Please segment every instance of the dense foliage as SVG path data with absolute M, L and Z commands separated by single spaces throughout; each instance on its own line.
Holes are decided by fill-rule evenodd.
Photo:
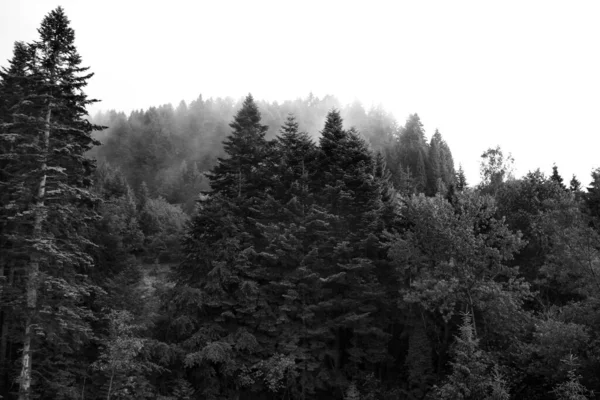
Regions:
M 279 104 L 255 101 L 251 94 L 241 101 L 210 99 L 132 112 L 129 116 L 113 111 L 88 119 L 85 107 L 91 103 L 83 91 L 89 75 L 74 46 L 74 33 L 61 7 L 43 19 L 38 42 L 15 44 L 13 59 L 0 73 L 0 391 L 2 398 L 117 399 L 592 399 L 600 388 L 600 170 L 593 171 L 587 190 L 574 176 L 567 185 L 555 164 L 549 177 L 537 169 L 518 179 L 512 175 L 513 158 L 497 146 L 481 154 L 481 183 L 470 188 L 462 168 L 455 170 L 451 149 L 437 129 L 428 141 L 418 114 L 410 115 L 402 127 L 381 107 L 367 111 L 357 102 L 343 108 L 334 97 L 300 99 Z

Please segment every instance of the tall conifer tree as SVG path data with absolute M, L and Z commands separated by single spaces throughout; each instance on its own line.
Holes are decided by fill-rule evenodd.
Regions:
M 577 179 L 576 175 L 573 174 L 572 178 L 570 182 L 569 190 L 574 193 L 580 193 L 581 191 L 581 182 Z
M 219 158 L 217 164 L 208 176 L 212 190 L 229 198 L 248 196 L 262 189 L 264 183 L 261 174 L 257 172 L 265 163 L 270 147 L 265 139 L 265 134 L 269 127 L 261 124 L 261 116 L 253 97 L 249 94 L 244 101 L 242 107 L 238 112 L 230 126 L 233 130 L 232 134 L 227 137 L 223 144 L 227 158 Z
M 459 168 L 456 174 L 455 183 L 456 181 L 456 190 L 461 191 L 465 190 L 468 186 L 466 176 L 462 167 L 462 165 L 459 165 Z
M 425 135 L 421 121 L 417 114 L 411 114 L 407 120 L 405 125 L 401 130 L 398 144 L 400 147 L 399 151 L 400 157 L 400 163 L 405 171 L 410 171 L 413 186 L 412 190 L 407 191 L 425 192 L 427 185 L 427 178 L 428 146 L 425 140 Z
M 60 393 L 78 379 L 77 368 L 64 354 L 75 352 L 80 343 L 90 338 L 89 322 L 91 314 L 85 303 L 94 288 L 84 274 L 94 265 L 89 252 L 91 245 L 87 225 L 94 216 L 89 207 L 97 201 L 89 191 L 91 184 L 90 176 L 96 165 L 83 155 L 96 143 L 91 136 L 92 131 L 101 128 L 91 124 L 86 118 L 86 106 L 95 101 L 88 99 L 83 90 L 92 74 L 86 72 L 88 68 L 80 67 L 81 59 L 74 45 L 74 32 L 62 8 L 58 7 L 45 17 L 39 29 L 40 39 L 31 45 L 16 45 L 12 67 L 2 73 L 2 93 L 10 92 L 13 97 L 5 97 L 9 103 L 2 113 L 2 141 L 12 142 L 10 146 L 2 145 L 3 159 L 9 158 L 12 162 L 3 168 L 2 185 L 8 189 L 3 200 L 3 223 L 8 220 L 12 221 L 7 234 L 10 248 L 15 251 L 10 257 L 21 264 L 24 282 L 24 331 L 22 337 L 21 370 L 19 377 L 19 399 L 29 399 L 32 395 L 32 385 L 43 383 L 35 380 L 33 372 L 44 360 L 46 373 L 60 374 L 61 378 L 46 380 L 44 392 L 48 395 Z M 28 254 L 24 258 L 15 254 Z
M 320 142 L 319 172 L 315 176 L 315 187 L 319 189 L 316 202 L 323 208 L 326 229 L 312 246 L 309 270 L 318 277 L 310 309 L 313 315 L 309 328 L 310 336 L 307 341 L 312 349 L 311 353 L 318 369 L 313 372 L 320 382 L 319 386 L 329 391 L 343 391 L 345 380 L 353 378 L 371 368 L 383 358 L 386 336 L 374 316 L 380 311 L 380 301 L 385 291 L 378 280 L 374 258 L 378 255 L 379 241 L 377 234 L 381 231 L 382 193 L 380 182 L 374 173 L 376 167 L 373 155 L 358 133 L 352 129 L 344 131 L 339 113 L 335 109 L 328 114 Z
M 429 158 L 427 173 L 427 189 L 428 195 L 436 195 L 438 188 L 438 180 L 442 180 L 442 167 L 441 163 L 442 163 L 440 144 L 441 144 L 441 137 L 437 129 L 430 142 L 429 149 L 428 160 Z
M 559 173 L 558 171 L 558 167 L 555 165 L 553 165 L 552 170 L 552 174 L 550 178 L 551 180 L 560 186 L 563 190 L 567 189 L 563 182 L 564 181 L 562 177 Z

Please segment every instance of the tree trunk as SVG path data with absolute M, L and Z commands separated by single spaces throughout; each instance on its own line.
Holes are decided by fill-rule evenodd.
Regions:
M 8 328 L 9 324 L 8 319 L 7 312 L 5 309 L 0 312 L 0 320 L 2 324 L 0 332 L 0 392 L 4 392 L 8 388 L 7 369 L 7 363 L 8 337 Z M 7 265 L 2 264 L 0 268 L 0 277 L 6 277 L 6 282 L 2 284 L 1 293 L 3 296 L 5 286 L 12 287 L 13 284 L 14 272 L 12 267 Z M 4 300 L 0 295 L 0 301 Z
M 109 385 L 107 396 L 107 400 L 110 400 L 111 393 L 112 389 L 113 381 L 115 373 L 114 369 L 113 367 L 110 380 Z
M 36 314 L 39 278 L 39 271 L 41 256 L 39 253 L 34 251 L 31 257 L 31 260 L 26 272 L 27 276 L 26 295 L 27 313 L 23 343 L 22 358 L 22 365 L 19 380 L 19 400 L 29 400 L 31 392 L 32 360 L 32 349 L 33 327 L 36 321 Z M 44 201 L 46 190 L 46 181 L 47 159 L 49 147 L 51 109 L 50 104 L 46 113 L 45 124 L 45 128 L 43 133 L 42 152 L 44 159 L 41 165 L 42 175 L 40 181 L 35 205 L 33 210 L 34 214 L 34 222 L 32 238 L 34 242 L 42 238 L 42 226 L 45 216 L 45 206 Z

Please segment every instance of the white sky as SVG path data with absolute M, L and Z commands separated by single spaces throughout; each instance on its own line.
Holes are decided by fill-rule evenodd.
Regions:
M 567 182 L 573 173 L 587 186 L 591 169 L 600 166 L 600 51 L 600 1 L 590 1 L 458 1 L 352 1 L 172 0 L 168 1 L 130 0 L 0 0 L 0 65 L 6 66 L 15 40 L 36 40 L 38 27 L 45 14 L 62 4 L 76 32 L 76 44 L 83 60 L 96 74 L 90 81 L 87 94 L 103 101 L 96 109 L 115 109 L 127 111 L 202 97 L 232 96 L 237 99 L 251 91 L 255 98 L 278 101 L 306 96 L 311 90 L 317 97 L 332 93 L 345 103 L 359 98 L 367 108 L 381 102 L 403 125 L 409 113 L 418 112 L 429 137 L 438 127 L 450 146 L 457 164 L 462 163 L 471 184 L 478 181 L 479 154 L 497 144 L 514 156 L 518 175 L 539 167 L 548 174 L 554 161 Z

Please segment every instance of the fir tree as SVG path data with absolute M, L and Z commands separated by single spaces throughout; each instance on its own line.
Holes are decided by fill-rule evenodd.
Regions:
M 558 400 L 588 400 L 588 395 L 594 395 L 585 386 L 580 383 L 581 376 L 577 374 L 577 369 L 578 365 L 576 357 L 571 354 L 569 356 L 561 360 L 568 368 L 566 381 L 556 386 L 553 391 Z
M 208 176 L 211 188 L 214 192 L 229 198 L 248 196 L 261 190 L 265 184 L 258 170 L 266 166 L 265 159 L 268 155 L 270 147 L 265 140 L 265 134 L 269 127 L 261 124 L 261 116 L 253 97 L 249 94 L 244 101 L 242 107 L 238 112 L 230 126 L 233 130 L 232 134 L 224 141 L 223 145 L 228 158 L 219 158 L 217 164 Z
M 427 187 L 428 149 L 422 124 L 418 115 L 414 114 L 410 115 L 405 125 L 401 130 L 398 143 L 399 149 L 400 162 L 404 171 L 410 171 L 411 178 L 414 185 L 413 189 L 417 192 L 424 192 Z
M 470 315 L 464 313 L 463 323 L 460 329 L 460 335 L 456 337 L 456 342 L 454 346 L 454 360 L 452 364 L 452 374 L 448 376 L 446 383 L 436 391 L 436 398 L 452 400 L 508 400 L 510 396 L 503 378 L 493 366 L 486 353 L 479 348 L 479 341 L 476 337 Z
M 328 114 L 320 142 L 321 155 L 319 165 L 318 187 L 322 188 L 317 196 L 317 202 L 323 209 L 327 230 L 320 233 L 326 236 L 317 239 L 307 261 L 307 268 L 318 276 L 318 290 L 312 299 L 315 303 L 309 307 L 314 314 L 310 340 L 314 349 L 329 348 L 326 353 L 312 353 L 320 363 L 318 376 L 329 377 L 323 384 L 339 388 L 345 370 L 380 362 L 384 353 L 382 339 L 387 337 L 380 325 L 383 321 L 375 321 L 374 316 L 380 309 L 384 291 L 383 285 L 377 280 L 377 266 L 373 259 L 380 255 L 381 213 L 382 209 L 381 184 L 373 174 L 374 159 L 365 143 L 353 129 L 344 131 L 339 113 L 334 110 Z
M 563 179 L 559 173 L 556 165 L 553 165 L 552 170 L 553 171 L 551 176 L 550 179 L 558 185 L 564 190 L 566 190 L 567 189 L 565 185 L 563 183 Z
M 45 17 L 39 29 L 40 40 L 29 45 L 16 45 L 12 67 L 2 73 L 2 93 L 12 93 L 7 97 L 2 96 L 9 104 L 4 103 L 2 115 L 2 140 L 11 142 L 10 146 L 2 146 L 3 158 L 12 160 L 3 170 L 2 186 L 8 189 L 3 204 L 3 221 L 11 220 L 10 227 L 3 232 L 10 235 L 8 247 L 28 256 L 17 256 L 23 272 L 25 305 L 21 368 L 19 376 L 19 399 L 29 399 L 32 395 L 32 386 L 39 383 L 46 386 L 46 394 L 63 392 L 77 379 L 78 369 L 65 354 L 73 352 L 91 336 L 88 325 L 91 315 L 84 303 L 94 289 L 83 273 L 92 267 L 93 261 L 89 253 L 89 222 L 95 216 L 88 208 L 97 202 L 90 192 L 91 182 L 90 176 L 96 165 L 83 155 L 96 143 L 91 137 L 91 132 L 99 127 L 90 124 L 86 117 L 86 106 L 95 101 L 88 99 L 82 90 L 92 75 L 86 73 L 74 44 L 74 33 L 63 10 L 60 6 Z M 35 381 L 33 372 L 37 367 L 33 354 L 38 356 L 38 366 L 44 361 L 46 373 L 55 373 L 57 378 L 44 383 Z
M 308 188 L 309 160 L 315 158 L 314 147 L 306 135 L 298 132 L 292 117 L 282 129 L 282 136 L 274 143 L 267 143 L 256 107 L 250 95 L 231 125 L 235 129 L 225 143 L 230 158 L 221 160 L 209 175 L 213 189 L 208 198 L 201 201 L 183 242 L 184 261 L 175 270 L 176 287 L 173 293 L 174 299 L 168 306 L 181 318 L 187 318 L 190 324 L 182 331 L 174 326 L 186 352 L 185 365 L 207 380 L 195 383 L 206 398 L 211 393 L 233 396 L 252 390 L 278 391 L 284 374 L 274 373 L 288 363 L 289 355 L 281 346 L 292 334 L 293 324 L 284 325 L 278 309 L 288 288 L 283 281 L 302 253 L 302 236 L 290 223 L 300 225 L 309 211 Z M 211 371 L 218 371 L 223 376 L 216 383 L 210 380 Z M 268 153 L 279 148 L 280 154 L 268 160 Z M 195 311 L 193 304 L 197 304 L 201 317 Z M 198 298 L 198 289 L 203 295 Z
M 436 131 L 430 142 L 429 149 L 428 159 L 429 159 L 427 175 L 427 191 L 428 195 L 434 195 L 437 193 L 438 179 L 442 178 L 441 163 L 442 161 L 440 152 L 441 136 L 437 130 Z
M 440 133 L 440 142 L 439 146 L 440 150 L 441 166 L 441 171 L 442 179 L 445 185 L 449 187 L 454 183 L 456 174 L 453 157 L 450 149 L 446 141 L 442 139 Z
M 571 179 L 570 182 L 569 190 L 574 193 L 580 193 L 581 191 L 581 183 L 577 178 L 574 174 Z
M 277 198 L 282 204 L 286 204 L 295 197 L 305 195 L 309 184 L 313 176 L 317 154 L 317 150 L 315 145 L 306 132 L 300 132 L 295 117 L 290 114 L 281 129 L 281 133 L 276 142 L 276 150 L 279 157 L 278 178 L 276 184 L 276 188 Z
M 468 186 L 467 179 L 466 181 L 466 176 L 462 167 L 462 165 L 459 165 L 459 169 L 456 175 L 456 190 L 461 191 L 465 190 Z
M 587 193 L 583 195 L 586 204 L 589 215 L 594 219 L 593 223 L 597 230 L 600 229 L 600 168 L 599 168 L 591 172 L 592 181 L 587 188 Z
M 383 207 L 381 210 L 381 214 L 380 218 L 383 222 L 386 229 L 392 229 L 395 221 L 396 203 L 397 194 L 392 182 L 392 177 L 387 165 L 384 157 L 381 152 L 377 152 L 375 159 L 375 167 L 374 176 L 379 186 L 380 195 Z

